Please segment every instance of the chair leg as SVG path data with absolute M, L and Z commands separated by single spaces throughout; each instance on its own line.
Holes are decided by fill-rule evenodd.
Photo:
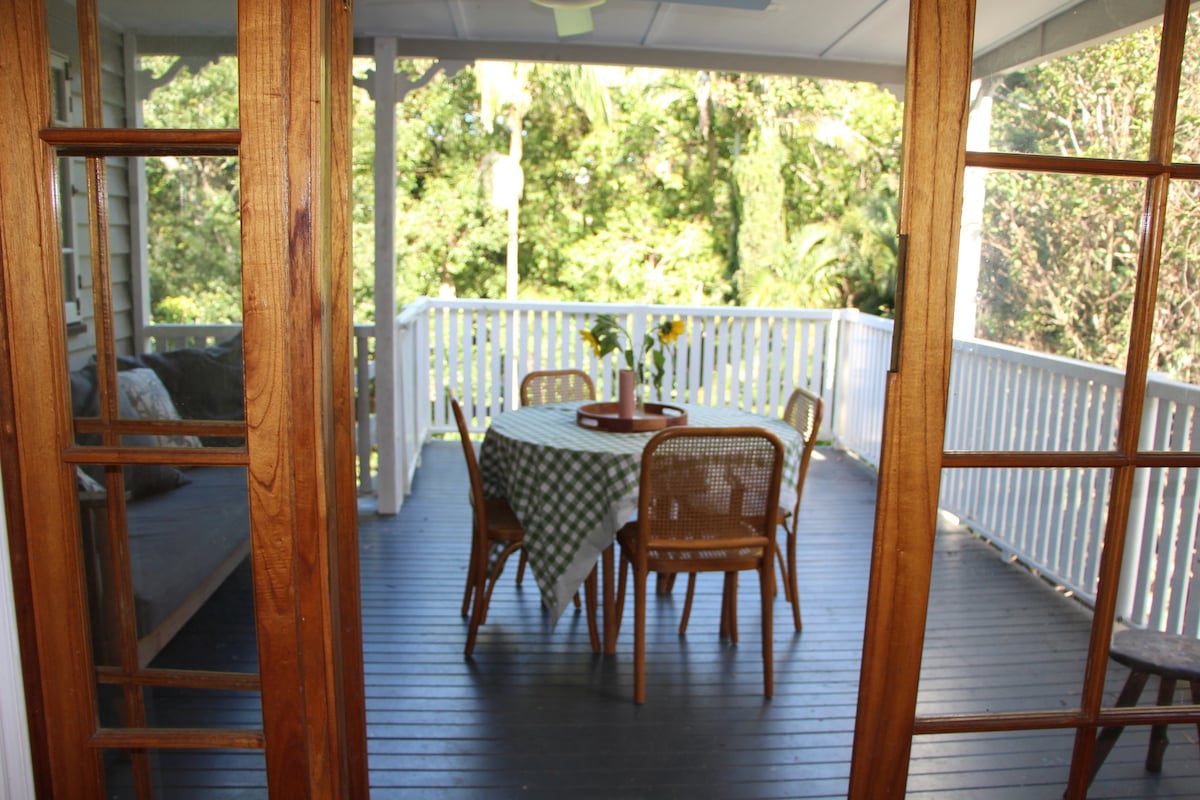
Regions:
M 1111 751 L 1124 729 L 1124 726 L 1111 726 L 1103 729 L 1098 735 L 1093 758 L 1092 772 L 1089 784 L 1094 779 L 1105 759 Z M 1126 707 L 1135 705 L 1139 698 L 1149 677 L 1148 673 L 1131 671 L 1129 676 L 1116 702 L 1116 707 Z
M 773 611 L 775 590 L 774 581 L 774 565 L 771 559 L 765 558 L 759 570 L 759 574 L 762 608 L 762 646 L 764 685 L 764 695 L 768 698 L 773 697 L 774 682 L 773 677 Z
M 520 556 L 516 578 L 515 582 L 518 587 L 522 585 L 527 563 L 527 553 L 523 548 Z
M 723 594 L 720 633 L 722 637 L 728 637 L 733 644 L 737 644 L 738 640 L 737 621 L 737 595 L 738 573 L 734 571 L 725 573 L 724 589 Z
M 472 565 L 472 571 L 474 575 L 474 602 L 471 614 L 467 639 L 464 652 L 466 658 L 472 657 L 479 627 L 485 622 L 488 599 L 488 593 L 486 588 L 487 580 L 486 548 L 476 548 L 476 557 Z
M 690 615 L 694 598 L 697 573 L 692 572 L 688 574 L 688 582 L 683 611 L 679 628 L 679 635 L 682 636 L 686 634 L 686 630 Z
M 634 638 L 634 704 L 643 704 L 645 699 L 645 636 L 647 593 L 647 570 L 634 567 L 634 603 L 635 623 Z
M 802 623 L 800 605 L 800 596 L 798 590 L 796 546 L 796 538 L 794 530 L 788 530 L 787 537 L 787 570 L 783 577 L 788 582 L 785 591 L 792 606 L 794 629 L 798 632 L 802 630 Z
M 614 626 L 618 635 L 623 614 L 625 603 L 627 574 L 629 566 L 629 561 L 626 554 L 622 548 L 619 560 L 618 575 L 618 583 L 614 605 Z
M 597 600 L 597 586 L 598 580 L 597 571 L 595 566 L 585 580 L 584 589 L 587 620 L 590 642 L 593 654 L 601 652 L 601 646 L 596 614 Z
M 792 600 L 790 592 L 791 583 L 788 579 L 788 568 L 784 560 L 784 551 L 776 548 L 776 560 L 777 560 L 781 578 L 781 583 L 783 586 L 786 600 L 791 604 Z
M 472 593 L 474 589 L 476 564 L 477 560 L 477 542 L 472 534 L 471 554 L 470 553 L 468 570 L 464 592 L 461 614 L 463 617 L 467 617 L 471 607 L 470 601 Z
M 656 578 L 656 594 L 661 595 L 669 594 L 672 592 L 676 575 L 675 573 L 663 573 L 659 572 Z
M 1163 756 L 1169 741 L 1167 734 L 1167 724 L 1154 724 L 1151 729 L 1150 742 L 1144 769 L 1153 773 L 1160 773 L 1161 769 Z M 1157 702 L 1158 706 L 1167 706 L 1172 705 L 1176 686 L 1176 679 L 1160 675 Z

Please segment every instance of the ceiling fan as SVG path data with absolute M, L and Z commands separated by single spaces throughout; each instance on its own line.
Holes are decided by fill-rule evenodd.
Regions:
M 563 37 L 579 35 L 591 32 L 593 28 L 591 9 L 603 4 L 606 0 L 530 0 L 534 4 L 554 10 L 558 36 Z M 768 6 L 771 0 L 647 0 L 651 2 L 669 2 L 679 4 L 701 5 L 748 10 L 765 10 Z

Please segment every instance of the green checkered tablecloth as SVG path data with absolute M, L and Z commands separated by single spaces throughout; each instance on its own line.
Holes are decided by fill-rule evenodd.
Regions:
M 486 495 L 507 498 L 524 528 L 529 565 L 553 620 L 557 620 L 618 530 L 635 515 L 642 450 L 654 433 L 612 433 L 586 429 L 575 424 L 579 402 L 526 407 L 496 416 L 486 435 L 480 452 L 480 468 Z M 760 426 L 773 431 L 786 445 L 781 504 L 789 509 L 795 501 L 796 479 L 803 444 L 796 430 L 781 420 L 732 409 L 686 405 L 690 427 Z

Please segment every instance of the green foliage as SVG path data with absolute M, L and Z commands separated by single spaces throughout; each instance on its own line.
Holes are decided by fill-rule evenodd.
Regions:
M 788 77 L 605 67 L 506 64 L 469 67 L 409 93 L 397 111 L 397 296 L 401 305 L 421 296 L 504 297 L 508 214 L 491 201 L 492 167 L 505 156 L 519 158 L 524 186 L 515 212 L 522 298 L 701 305 L 726 303 L 786 307 L 851 307 L 887 316 L 894 305 L 901 104 L 876 86 Z M 1142 181 L 995 171 L 987 181 L 977 333 L 989 339 L 1109 364 L 1122 365 L 1141 243 Z M 1158 29 L 1144 29 L 1009 75 L 984 88 L 995 95 L 990 137 L 995 150 L 1067 156 L 1144 159 L 1148 156 L 1158 48 Z M 152 316 L 156 321 L 215 322 L 240 319 L 239 191 L 236 159 L 164 157 L 146 159 Z M 1200 188 L 1177 180 L 1171 190 L 1158 279 L 1152 367 L 1200 384 Z M 236 60 L 223 59 L 192 74 L 189 68 L 155 90 L 143 111 L 147 127 L 237 128 Z M 374 104 L 363 89 L 353 90 L 353 302 L 360 322 L 374 318 Z M 1174 148 L 1178 160 L 1200 160 L 1200 16 L 1191 15 Z M 141 66 L 155 76 L 166 75 L 174 59 L 144 57 Z M 401 60 L 396 66 L 418 79 L 434 62 Z M 355 75 L 366 78 L 374 63 L 359 61 Z
M 978 303 L 977 333 L 983 338 L 1123 368 L 1143 237 L 1142 212 L 1147 190 L 1144 181 L 1034 173 L 996 172 L 988 176 L 983 227 L 983 256 Z M 993 88 L 992 142 L 995 149 L 1068 156 L 1145 159 L 1148 155 L 1159 42 L 1157 28 L 1147 28 L 1010 75 Z M 1194 184 L 1176 181 L 1172 186 L 1163 238 L 1151 367 L 1188 382 L 1200 384 L 1200 248 L 1200 206 Z M 1195 125 L 1200 68 L 1200 18 L 1193 13 L 1184 59 L 1175 152 L 1195 158 L 1200 152 L 1200 128 Z
M 490 202 L 489 167 L 519 144 L 524 181 L 518 209 L 520 292 L 523 298 L 684 304 L 857 305 L 873 311 L 890 309 L 900 105 L 877 87 L 779 77 L 543 64 L 464 69 L 451 77 L 441 75 L 406 96 L 397 113 L 397 297 L 401 306 L 419 296 L 504 297 L 507 224 L 505 209 Z M 238 316 L 237 164 L 214 159 L 166 159 L 148 166 L 152 225 L 152 292 L 156 318 L 207 321 Z M 374 315 L 374 104 L 364 89 L 353 90 L 353 255 L 355 319 L 370 321 Z M 157 124 L 236 126 L 236 63 L 229 59 L 156 90 L 145 112 Z M 397 66 L 416 80 L 433 62 L 402 60 Z M 859 206 L 892 208 L 881 216 L 859 213 Z M 354 73 L 366 79 L 374 64 L 360 60 Z M 147 62 L 159 74 L 169 62 Z
M 874 87 L 825 84 L 798 79 L 614 68 L 594 69 L 548 65 L 526 70 L 489 66 L 482 91 L 478 70 L 467 69 L 450 79 L 440 78 L 406 98 L 400 114 L 398 295 L 403 303 L 423 294 L 486 297 L 503 297 L 506 230 L 505 214 L 488 202 L 487 167 L 510 149 L 513 125 L 519 125 L 524 179 L 519 208 L 520 292 L 524 298 L 701 304 L 737 301 L 744 286 L 769 282 L 739 274 L 739 267 L 773 276 L 781 288 L 795 275 L 789 260 L 804 244 L 807 226 L 820 221 L 836 241 L 845 218 L 849 240 L 838 243 L 839 268 L 816 275 L 830 284 L 811 288 L 806 297 L 850 303 L 862 293 L 844 288 L 865 274 L 873 279 L 894 269 L 894 248 L 866 247 L 849 211 L 859 200 L 895 205 L 900 109 L 893 97 Z M 757 292 L 754 299 L 765 304 L 793 301 L 795 292 Z M 869 308 L 891 308 L 889 295 Z M 739 163 L 741 142 L 753 142 Z M 507 110 L 520 105 L 519 123 Z
M 154 322 L 232 323 L 241 319 L 241 260 L 239 175 L 237 159 L 218 157 L 171 156 L 145 159 L 151 317 Z M 193 74 L 186 69 L 169 82 L 155 90 L 143 111 L 146 126 L 237 128 L 237 60 L 225 57 Z M 141 66 L 156 75 L 166 72 L 173 60 L 160 57 L 143 57 Z

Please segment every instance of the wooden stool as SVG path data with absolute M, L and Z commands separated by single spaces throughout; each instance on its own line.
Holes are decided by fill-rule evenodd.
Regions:
M 1114 661 L 1130 668 L 1131 672 L 1116 702 L 1116 707 L 1128 707 L 1136 704 L 1150 675 L 1159 675 L 1158 706 L 1172 705 L 1177 680 L 1189 680 L 1193 702 L 1200 705 L 1200 640 L 1179 635 L 1134 629 L 1118 631 L 1113 637 L 1109 655 Z M 1145 765 L 1146 770 L 1156 773 L 1161 771 L 1162 758 L 1168 742 L 1165 724 L 1152 725 L 1149 749 Z M 1098 735 L 1092 774 L 1093 779 L 1123 731 L 1123 726 L 1105 727 Z

